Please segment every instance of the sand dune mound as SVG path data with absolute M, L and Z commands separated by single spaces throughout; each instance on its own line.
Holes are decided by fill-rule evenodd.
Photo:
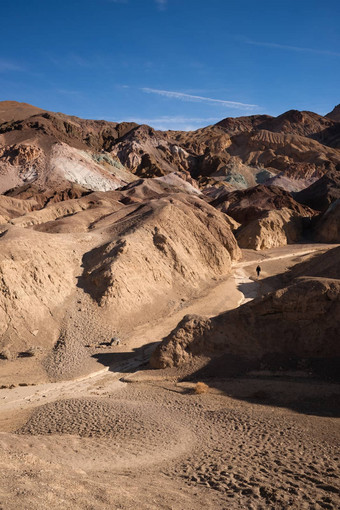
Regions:
M 247 359 L 260 360 L 266 356 L 301 358 L 334 359 L 340 356 L 340 348 L 338 340 L 338 334 L 340 323 L 340 280 L 313 278 L 303 278 L 282 289 L 246 304 L 235 310 L 230 311 L 211 319 L 195 316 L 186 317 L 178 326 L 157 348 L 151 358 L 151 365 L 155 368 L 163 368 L 169 366 L 179 366 L 198 355 L 213 355 L 221 352 L 242 356 Z
M 156 406 L 128 401 L 113 401 L 108 399 L 88 398 L 61 400 L 41 406 L 35 410 L 26 424 L 16 432 L 20 434 L 29 435 L 45 435 L 49 434 L 72 435 L 83 437 L 101 437 L 110 438 L 120 444 L 125 444 L 125 448 L 133 443 L 143 444 L 146 440 L 149 446 L 154 449 L 161 444 L 165 447 L 174 440 L 179 431 L 175 420 L 165 420 L 166 412 Z

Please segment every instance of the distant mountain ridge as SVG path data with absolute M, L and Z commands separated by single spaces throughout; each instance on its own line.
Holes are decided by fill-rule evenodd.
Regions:
M 179 171 L 197 180 L 201 188 L 224 186 L 228 190 L 244 189 L 260 184 L 277 186 L 289 192 L 298 192 L 304 190 L 329 173 L 337 174 L 340 168 L 340 138 L 339 105 L 324 117 L 313 112 L 290 110 L 277 117 L 262 115 L 224 119 L 216 124 L 193 131 L 158 131 L 149 126 L 128 122 L 116 123 L 103 120 L 89 120 L 58 113 L 49 112 L 28 104 L 4 100 L 0 105 L 0 193 L 32 184 L 38 189 L 68 189 L 73 186 L 80 186 L 85 189 L 103 191 L 123 186 L 139 177 L 156 177 Z

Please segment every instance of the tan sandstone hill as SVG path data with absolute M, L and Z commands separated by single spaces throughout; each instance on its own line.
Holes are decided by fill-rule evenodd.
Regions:
M 303 233 L 303 217 L 286 208 L 278 210 L 272 210 L 263 214 L 261 218 L 253 220 L 238 229 L 236 235 L 237 241 L 240 247 L 249 249 L 262 250 L 268 249 L 295 243 L 301 240 Z
M 97 342 L 105 342 L 118 330 L 126 333 L 146 321 L 159 319 L 201 293 L 215 280 L 230 273 L 232 261 L 241 257 L 239 245 L 256 249 L 264 249 L 298 241 L 304 233 L 304 226 L 315 213 L 308 206 L 323 212 L 338 196 L 338 172 L 340 157 L 336 142 L 339 124 L 336 120 L 308 112 L 288 112 L 278 117 L 256 116 L 225 119 L 219 123 L 193 132 L 159 131 L 144 125 L 91 120 L 50 112 L 21 103 L 1 102 L 0 110 L 0 265 L 2 288 L 0 295 L 2 332 L 0 347 L 10 352 L 14 365 L 20 354 L 34 347 L 42 350 L 33 360 L 53 377 L 72 377 L 82 372 L 82 354 L 88 348 L 94 357 Z M 316 222 L 318 235 L 332 235 L 338 217 L 328 214 Z M 66 362 L 68 371 L 59 373 L 53 368 Z M 301 191 L 293 198 L 290 190 Z M 232 231 L 237 232 L 239 246 Z
M 11 217 L 3 217 L 2 232 L 0 239 L 0 272 L 2 285 L 0 296 L 1 324 L 2 329 L 0 348 L 15 360 L 31 349 L 38 351 L 32 363 L 44 363 L 48 355 L 48 372 L 55 377 L 69 377 L 87 369 L 81 365 L 81 356 L 86 344 L 98 343 L 99 339 L 108 341 L 117 329 L 127 332 L 134 326 L 165 315 L 199 292 L 215 278 L 230 273 L 232 260 L 240 258 L 240 250 L 224 215 L 199 198 L 194 187 L 191 195 L 183 193 L 181 189 L 161 180 L 147 191 L 148 184 L 140 181 L 141 192 L 136 192 L 136 187 L 116 192 L 95 192 L 79 198 L 50 204 L 39 210 L 15 210 Z M 132 189 L 140 196 L 139 201 L 124 203 Z M 2 197 L 18 207 L 27 201 L 6 197 Z M 59 363 L 60 372 L 54 371 Z M 64 362 L 68 369 L 63 372 Z

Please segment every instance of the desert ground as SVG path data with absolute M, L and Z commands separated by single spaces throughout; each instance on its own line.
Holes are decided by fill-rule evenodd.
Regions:
M 340 507 L 339 439 L 340 387 L 335 381 L 314 377 L 302 366 L 298 372 L 258 370 L 236 377 L 222 370 L 217 359 L 199 358 L 184 367 L 151 370 L 148 364 L 152 350 L 187 314 L 199 314 L 211 317 L 235 308 L 280 286 L 288 268 L 334 246 L 318 244 L 295 244 L 260 252 L 243 249 L 243 259 L 234 262 L 230 276 L 216 278 L 209 288 L 205 287 L 167 314 L 151 318 L 147 324 L 135 325 L 122 331 L 119 345 L 106 346 L 104 342 L 87 348 L 86 333 L 81 347 L 70 342 L 67 360 L 82 367 L 79 376 L 66 377 L 76 371 L 66 368 L 49 383 L 39 371 L 33 379 L 31 361 L 23 357 L 1 367 L 2 388 L 0 392 L 0 508 L 4 510 L 81 509 L 171 509 L 175 510 L 218 509 L 335 509 Z M 260 278 L 256 277 L 255 268 L 259 262 L 262 269 Z M 80 301 L 86 307 L 85 292 Z

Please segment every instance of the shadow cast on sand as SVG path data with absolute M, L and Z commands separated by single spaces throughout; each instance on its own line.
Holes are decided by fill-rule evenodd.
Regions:
M 269 293 L 274 292 L 290 284 L 293 278 L 289 270 L 284 272 L 269 276 L 249 276 L 250 281 L 248 282 L 238 283 L 237 288 L 243 294 L 246 299 L 253 299 L 260 298 Z
M 228 396 L 238 400 L 243 400 L 253 404 L 286 408 L 302 414 L 329 417 L 340 417 L 340 385 L 338 384 L 340 360 L 322 360 L 310 359 L 305 361 L 312 374 L 305 369 L 296 370 L 300 360 L 290 358 L 286 360 L 268 356 L 265 361 L 270 365 L 270 369 L 263 369 L 264 361 L 250 360 L 243 357 L 229 354 L 224 355 L 211 359 L 209 363 L 195 372 L 181 379 L 182 382 L 204 382 L 211 388 L 215 388 Z M 110 372 L 117 373 L 132 373 L 150 370 L 149 362 L 150 354 L 158 342 L 153 343 L 135 349 L 131 352 L 99 353 L 92 356 L 102 365 L 108 367 Z M 172 390 L 177 393 L 183 393 L 183 390 Z M 188 389 L 187 393 L 192 393 L 192 389 Z
M 254 281 L 250 282 L 240 283 L 237 285 L 237 289 L 243 294 L 246 299 L 254 299 L 261 296 L 260 286 L 258 281 Z
M 151 353 L 159 342 L 153 342 L 138 348 L 134 348 L 132 352 L 115 352 L 94 354 L 92 357 L 98 361 L 102 366 L 109 367 L 109 371 L 117 373 L 122 372 L 129 372 L 140 371 L 144 369 L 148 363 Z
M 256 404 L 287 408 L 299 413 L 319 416 L 340 417 L 340 394 L 339 375 L 340 359 L 312 359 L 304 360 L 305 368 L 298 370 L 302 360 L 297 359 L 268 356 L 260 361 L 251 360 L 238 356 L 225 354 L 210 360 L 208 364 L 181 380 L 194 382 L 203 381 L 211 388 L 215 388 L 235 399 L 244 400 Z M 263 365 L 269 365 L 270 369 L 263 369 Z

